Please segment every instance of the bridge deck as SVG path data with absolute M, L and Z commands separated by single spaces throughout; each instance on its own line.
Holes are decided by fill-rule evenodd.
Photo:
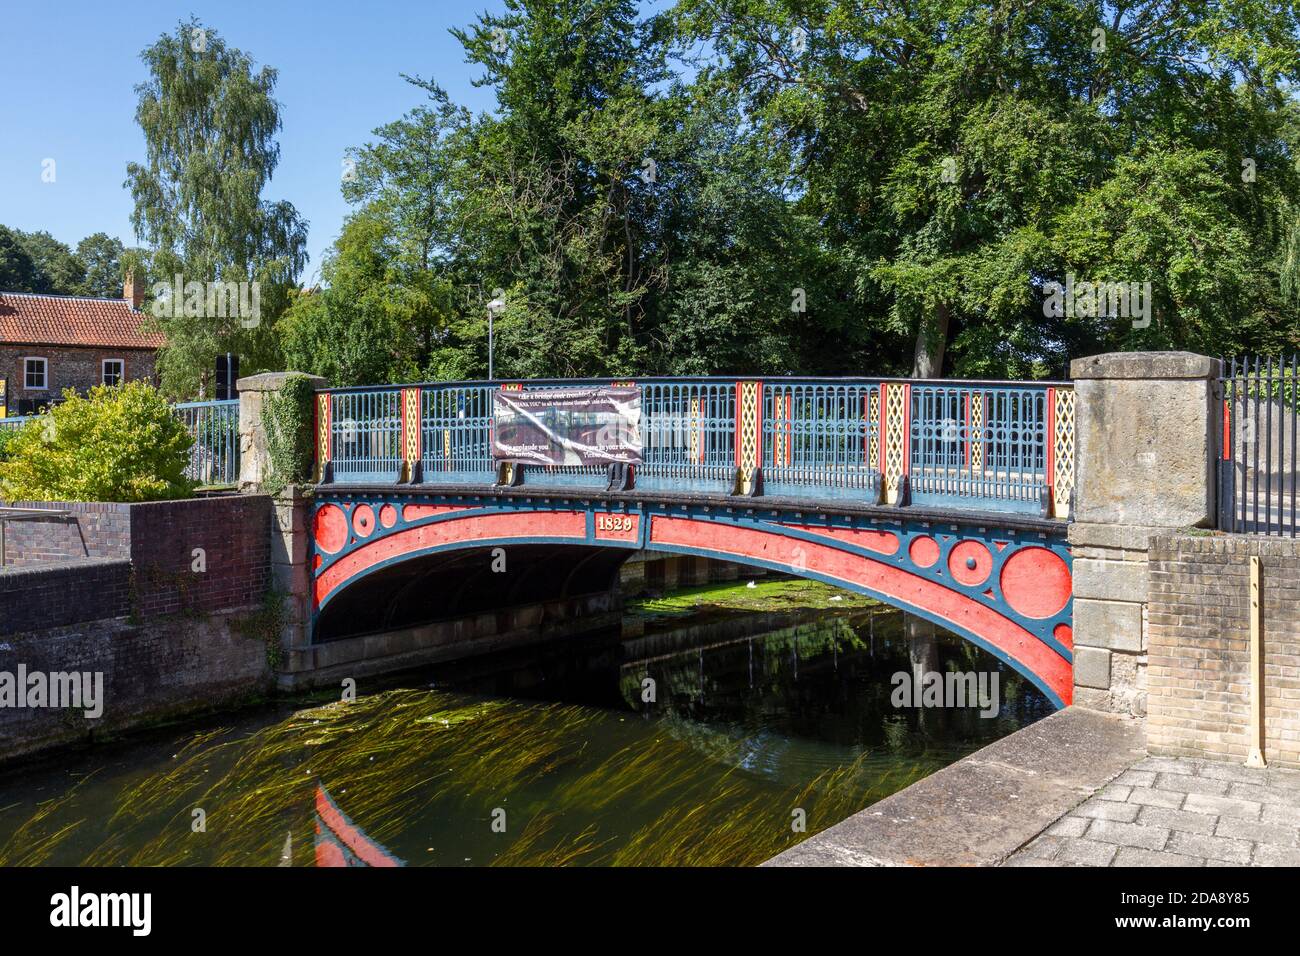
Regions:
M 316 486 L 318 493 L 336 497 L 413 496 L 450 496 L 552 501 L 642 503 L 668 505 L 704 506 L 741 512 L 773 511 L 857 516 L 885 521 L 929 522 L 991 527 L 1043 533 L 1064 537 L 1070 524 L 1067 520 L 1009 511 L 883 505 L 843 498 L 816 501 L 806 498 L 772 495 L 752 497 L 697 492 L 615 491 L 537 486 L 512 487 L 457 484 L 328 483 Z

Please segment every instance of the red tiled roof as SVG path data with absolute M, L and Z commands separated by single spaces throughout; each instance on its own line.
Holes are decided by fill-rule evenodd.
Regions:
M 143 331 L 142 326 L 147 317 L 144 312 L 132 309 L 126 300 L 0 292 L 0 344 L 21 344 L 156 349 L 166 342 L 160 333 Z

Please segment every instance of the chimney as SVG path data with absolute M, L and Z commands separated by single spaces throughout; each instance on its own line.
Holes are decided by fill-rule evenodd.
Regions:
M 130 303 L 133 309 L 139 310 L 143 302 L 145 290 L 145 284 L 143 280 L 138 283 L 133 272 L 128 272 L 125 277 L 123 298 Z

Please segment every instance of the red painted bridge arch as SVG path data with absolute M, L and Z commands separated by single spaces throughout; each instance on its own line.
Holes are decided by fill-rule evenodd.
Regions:
M 977 643 L 1029 678 L 1059 707 L 1070 703 L 1072 686 L 1071 563 L 1063 525 L 1016 516 L 964 518 L 889 508 L 862 508 L 812 512 L 768 504 L 677 502 L 624 496 L 592 498 L 509 493 L 439 494 L 396 491 L 339 491 L 321 487 L 314 505 L 312 527 L 313 622 L 343 592 L 365 587 L 367 578 L 400 563 L 444 552 L 510 546 L 581 546 L 610 549 L 644 549 L 730 560 L 788 572 L 853 590 L 930 620 Z

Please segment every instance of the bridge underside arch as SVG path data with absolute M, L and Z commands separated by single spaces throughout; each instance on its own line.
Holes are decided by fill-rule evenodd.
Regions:
M 314 632 L 315 642 L 327 642 L 379 631 L 385 631 L 610 591 L 617 584 L 620 567 L 630 554 L 626 550 L 590 548 L 578 545 L 524 544 L 511 546 L 506 554 L 494 555 L 491 546 L 436 551 L 390 562 L 339 590 L 317 615 Z
M 606 561 L 592 560 L 589 581 L 614 574 L 628 551 L 641 548 L 734 561 L 791 573 L 856 591 L 927 619 L 982 646 L 1029 678 L 1059 707 L 1070 703 L 1072 683 L 1071 587 L 1069 553 L 1063 539 L 1042 531 L 862 514 L 806 514 L 756 506 L 673 505 L 629 500 L 585 500 L 477 495 L 392 495 L 386 500 L 340 492 L 317 503 L 313 521 L 314 639 L 328 636 L 335 601 L 354 609 L 374 581 L 382 595 L 392 595 L 401 614 L 401 588 L 421 590 L 420 575 L 454 575 L 471 553 L 480 567 L 468 585 L 474 600 L 492 600 L 491 572 L 482 578 L 483 555 L 501 547 L 508 563 L 518 555 L 527 563 L 556 564 L 536 572 L 537 593 L 575 560 L 574 551 L 613 552 Z

